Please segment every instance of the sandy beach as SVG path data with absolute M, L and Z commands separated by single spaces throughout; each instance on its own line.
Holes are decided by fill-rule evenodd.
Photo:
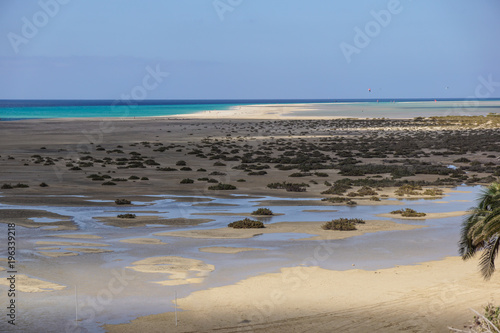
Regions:
M 461 222 L 483 186 L 497 177 L 499 150 L 495 139 L 500 123 L 496 116 L 407 119 L 342 119 L 303 115 L 308 106 L 249 106 L 223 114 L 128 119 L 36 120 L 0 122 L 0 226 L 6 230 L 8 223 L 15 223 L 21 251 L 18 286 L 25 303 L 23 311 L 31 315 L 19 327 L 28 332 L 35 323 L 45 331 L 61 331 L 74 324 L 75 308 L 79 308 L 79 325 L 90 332 L 216 332 L 256 331 L 261 332 L 329 332 L 334 331 L 357 332 L 379 331 L 446 332 L 448 326 L 462 328 L 473 316 L 469 308 L 479 310 L 490 301 L 498 305 L 498 276 L 485 283 L 477 273 L 477 261 L 464 262 L 456 256 L 456 243 Z M 365 220 L 353 231 L 322 230 L 323 223 L 340 218 L 357 218 Z M 263 222 L 265 229 L 231 229 L 227 224 L 246 218 Z M 406 219 L 389 212 L 408 207 L 427 214 L 424 218 Z M 270 208 L 272 216 L 252 215 L 257 208 Z M 178 296 L 178 327 L 174 318 L 174 295 Z M 49 305 L 55 308 L 49 319 L 42 309 Z M 7 261 L 0 260 L 1 274 L 6 275 Z M 6 248 L 0 248 L 1 258 L 6 258 Z M 0 291 L 8 290 L 6 282 L 2 281 Z
M 179 306 L 183 311 L 179 313 L 178 326 L 175 326 L 174 314 L 170 313 L 140 318 L 129 324 L 105 327 L 111 332 L 134 332 L 141 330 L 152 332 L 198 332 L 239 332 L 244 331 L 267 332 L 302 332 L 306 331 L 323 332 L 341 331 L 346 332 L 371 332 L 375 331 L 396 332 L 449 332 L 448 327 L 461 329 L 474 314 L 469 308 L 480 310 L 485 303 L 498 299 L 500 282 L 498 276 L 486 284 L 478 274 L 476 261 L 464 263 L 460 258 L 451 257 L 443 260 L 373 271 L 367 271 L 355 269 L 341 272 L 312 267 L 282 268 L 281 272 L 253 277 L 233 285 L 196 292 L 178 301 Z

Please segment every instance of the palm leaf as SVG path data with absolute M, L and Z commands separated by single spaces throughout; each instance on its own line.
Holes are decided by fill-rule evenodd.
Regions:
M 485 280 L 490 279 L 495 270 L 495 264 L 494 262 L 498 254 L 499 247 L 500 243 L 500 237 L 496 237 L 491 239 L 491 240 L 486 247 L 480 259 L 479 266 L 482 274 Z

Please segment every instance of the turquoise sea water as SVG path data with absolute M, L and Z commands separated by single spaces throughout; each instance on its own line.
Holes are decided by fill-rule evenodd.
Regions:
M 0 107 L 0 120 L 26 119 L 55 118 L 83 118 L 106 117 L 143 117 L 190 114 L 203 111 L 216 110 L 226 110 L 235 105 L 228 104 L 198 104 L 194 105 L 136 105 L 132 106 L 124 105 L 111 106 L 107 105 L 101 106 L 43 106 L 17 107 Z
M 130 106 L 122 101 L 120 105 L 113 101 L 69 100 L 0 100 L 0 120 L 33 119 L 63 118 L 128 117 L 145 117 L 183 115 L 206 111 L 221 111 L 246 105 L 258 105 L 263 109 L 268 108 L 281 109 L 285 117 L 290 116 L 310 116 L 376 118 L 382 117 L 395 118 L 405 118 L 454 115 L 484 115 L 490 113 L 500 113 L 500 101 L 496 99 L 486 99 L 478 101 L 452 100 L 444 100 L 436 101 L 428 99 L 411 100 L 406 98 L 397 100 L 234 100 L 184 100 L 142 101 Z

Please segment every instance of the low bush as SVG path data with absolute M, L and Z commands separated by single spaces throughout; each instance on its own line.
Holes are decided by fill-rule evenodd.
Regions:
M 404 208 L 406 209 L 396 210 L 391 212 L 391 214 L 399 214 L 404 217 L 421 217 L 426 216 L 426 213 L 417 212 L 414 210 L 410 208 Z
M 253 215 L 273 215 L 273 213 L 270 209 L 266 208 L 260 208 L 250 213 Z
M 260 221 L 253 220 L 246 218 L 245 219 L 233 222 L 229 224 L 228 223 L 228 227 L 237 228 L 235 229 L 252 228 L 265 228 L 264 224 Z
M 189 178 L 184 178 L 186 179 L 182 179 L 180 182 L 180 184 L 190 184 L 194 183 L 194 180 Z
M 41 187 L 48 187 L 49 185 L 44 182 L 43 182 L 38 185 Z
M 128 213 L 126 214 L 120 214 L 116 216 L 119 218 L 124 218 L 129 219 L 136 218 L 136 216 L 137 215 Z
M 210 186 L 209 185 L 208 190 L 235 190 L 237 189 L 236 186 L 230 184 L 226 184 L 220 183 L 214 186 Z
M 108 181 L 101 184 L 104 186 L 110 186 L 115 185 L 117 184 L 111 181 Z
M 339 218 L 325 223 L 322 227 L 322 229 L 326 230 L 330 230 L 347 231 L 357 230 L 356 225 L 358 223 L 365 223 L 365 221 L 360 219 L 355 219 Z
M 130 205 L 131 203 L 131 201 L 126 199 L 116 199 L 115 202 L 115 204 L 120 205 Z
M 315 176 L 320 177 L 326 177 L 330 176 L 326 173 L 321 172 L 318 172 L 314 173 Z

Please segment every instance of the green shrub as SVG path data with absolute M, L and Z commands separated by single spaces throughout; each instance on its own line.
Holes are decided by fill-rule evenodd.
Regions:
M 364 224 L 365 222 L 364 220 L 360 219 L 355 219 L 339 218 L 325 223 L 322 227 L 322 229 L 326 230 L 330 230 L 347 231 L 357 230 L 356 225 L 360 223 Z
M 177 166 L 185 166 L 186 164 L 186 162 L 182 160 L 178 161 L 176 163 Z
M 304 177 L 313 175 L 310 173 L 304 173 L 301 172 L 297 173 L 293 173 L 290 175 L 288 176 L 291 177 Z
M 422 187 L 417 185 L 406 184 L 401 186 L 395 191 L 395 194 L 399 196 L 410 195 L 418 195 L 422 193 L 418 192 L 416 192 L 422 190 Z
M 329 198 L 324 198 L 320 201 L 325 201 L 333 203 L 343 203 L 347 201 L 349 201 L 349 199 L 342 197 L 333 197 Z
M 228 223 L 228 227 L 237 228 L 235 229 L 252 228 L 265 228 L 264 224 L 260 221 L 253 220 L 246 218 L 245 219 L 233 222 L 229 224 Z
M 125 178 L 112 178 L 112 181 L 124 182 L 128 180 Z
M 238 179 L 237 182 L 246 182 L 246 180 L 244 179 Z
M 426 216 L 426 213 L 417 212 L 414 210 L 410 208 L 405 208 L 407 209 L 396 210 L 391 212 L 391 214 L 399 214 L 404 217 L 421 217 Z
M 1 188 L 0 189 L 13 189 L 13 186 L 10 184 L 3 184 Z
M 166 167 L 164 168 L 159 168 L 156 170 L 161 171 L 165 171 L 169 172 L 173 171 L 177 171 L 177 169 L 176 168 Z
M 43 182 L 38 185 L 41 187 L 47 187 L 50 185 L 48 185 L 44 182 Z
M 192 171 L 192 168 L 188 167 L 183 167 L 179 169 L 182 171 Z
M 140 181 L 141 180 L 149 180 L 149 178 L 147 177 L 141 177 Z
M 136 218 L 136 216 L 137 215 L 128 213 L 126 214 L 121 214 L 117 215 L 118 218 L 122 218 L 131 219 Z
M 266 208 L 260 208 L 250 213 L 253 215 L 273 215 L 273 213 L 270 209 Z
M 306 192 L 306 188 L 304 187 L 309 187 L 309 184 L 303 183 L 293 183 L 284 182 L 280 183 L 271 183 L 267 185 L 268 188 L 275 189 L 284 189 L 289 192 Z
M 102 183 L 102 185 L 106 186 L 110 186 L 115 185 L 117 184 L 111 181 L 107 181 L 107 182 Z
M 260 171 L 253 171 L 248 173 L 249 176 L 255 176 L 266 175 L 267 173 L 268 172 L 262 170 Z
M 117 205 L 130 205 L 131 203 L 131 201 L 126 199 L 116 199 L 115 202 Z
M 318 172 L 314 173 L 315 176 L 320 177 L 326 177 L 330 176 L 326 173 L 321 172 Z
M 216 171 L 212 172 L 208 175 L 217 176 L 223 176 L 227 174 L 222 172 Z
M 134 180 L 141 179 L 137 176 L 133 175 L 128 178 L 130 180 Z
M 189 178 L 184 178 L 186 179 L 182 179 L 180 182 L 180 184 L 190 184 L 194 183 L 194 180 Z
M 209 185 L 208 190 L 235 190 L 237 189 L 236 186 L 230 184 L 226 184 L 220 183 L 214 186 L 210 186 Z
M 421 194 L 425 195 L 434 196 L 440 196 L 444 194 L 443 190 L 439 189 L 427 189 Z
M 29 186 L 29 185 L 21 183 L 19 183 L 11 187 L 16 188 L 28 188 Z

